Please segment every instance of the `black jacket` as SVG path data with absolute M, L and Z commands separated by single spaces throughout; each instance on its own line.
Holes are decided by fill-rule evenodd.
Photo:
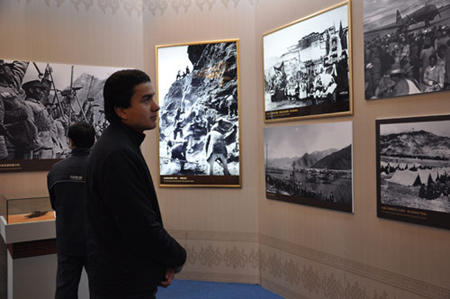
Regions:
M 56 212 L 56 224 L 57 248 L 58 254 L 72 255 L 77 256 L 86 256 L 86 221 L 85 204 L 86 200 L 85 179 L 85 174 L 88 156 L 90 150 L 85 148 L 77 148 L 72 151 L 71 156 L 66 159 L 54 164 L 47 176 L 47 183 L 52 207 Z
M 132 298 L 136 296 L 144 296 L 155 292 L 157 285 L 164 279 L 166 268 L 177 268 L 182 266 L 186 259 L 186 251 L 166 231 L 163 226 L 157 198 L 149 170 L 140 150 L 140 146 L 146 136 L 118 123 L 109 126 L 94 147 L 88 163 L 87 182 L 88 197 L 87 202 L 88 232 L 88 262 L 91 269 L 89 283 L 95 295 L 110 298 Z

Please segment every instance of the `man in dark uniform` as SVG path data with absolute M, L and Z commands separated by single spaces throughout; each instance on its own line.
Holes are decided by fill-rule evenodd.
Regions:
M 180 137 L 183 138 L 183 131 L 184 119 L 180 118 L 175 124 L 175 127 L 173 133 L 174 137 L 173 138 L 175 141 L 177 138 L 178 133 L 180 133 Z
M 86 253 L 86 197 L 85 176 L 87 160 L 92 146 L 95 140 L 95 129 L 88 123 L 81 122 L 71 125 L 68 131 L 68 136 L 71 150 L 72 148 L 71 156 L 66 159 L 55 164 L 47 175 L 47 181 L 51 204 L 52 208 L 56 211 L 56 234 L 58 266 L 57 271 L 56 292 L 55 299 L 64 299 L 77 298 L 78 290 L 78 286 L 83 268 L 88 272 Z
M 171 157 L 173 162 L 174 162 L 178 159 L 179 162 L 181 167 L 180 172 L 184 171 L 184 166 L 187 161 L 186 154 L 187 147 L 188 145 L 188 141 L 185 141 L 181 143 L 174 146 L 171 150 Z
M 154 299 L 158 286 L 168 287 L 177 272 L 181 271 L 186 259 L 186 251 L 164 228 L 157 197 L 149 170 L 140 148 L 145 138 L 144 131 L 156 129 L 159 107 L 154 98 L 155 92 L 147 74 L 138 70 L 121 70 L 111 75 L 105 82 L 103 93 L 104 97 L 105 116 L 111 125 L 105 130 L 93 149 L 88 163 L 87 177 L 88 259 L 90 269 L 89 282 L 92 293 L 91 299 Z
M 228 96 L 226 100 L 226 104 L 228 109 L 228 117 L 231 118 L 238 115 L 238 106 L 236 97 L 233 92 L 233 94 Z
M 39 140 L 42 146 L 39 151 L 35 151 L 35 157 L 39 159 L 49 159 L 54 158 L 53 151 L 53 144 L 51 138 L 51 131 L 53 120 L 43 102 L 48 96 L 50 89 L 50 82 L 48 78 L 49 73 L 47 71 L 42 80 L 34 80 L 24 83 L 22 87 L 27 95 L 25 103 L 32 112 L 32 122 L 36 125 L 38 132 Z
M 31 158 L 31 152 L 37 137 L 37 130 L 30 118 L 30 112 L 25 105 L 21 88 L 22 81 L 28 66 L 28 62 L 19 61 L 15 61 L 11 63 L 1 63 L 0 66 L 0 153 L 0 159 L 27 159 Z

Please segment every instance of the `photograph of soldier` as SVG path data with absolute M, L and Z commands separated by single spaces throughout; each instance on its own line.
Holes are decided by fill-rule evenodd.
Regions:
M 43 103 L 49 94 L 50 86 L 48 75 L 41 80 L 31 80 L 22 85 L 22 88 L 25 92 L 26 96 L 25 103 L 31 112 L 30 117 L 31 122 L 34 123 L 37 129 L 38 137 L 37 141 L 40 145 L 34 150 L 33 159 L 53 159 L 53 145 L 50 134 L 53 120 Z
M 351 108 L 349 56 L 349 5 L 341 4 L 322 13 L 274 31 L 265 34 L 263 38 L 264 48 L 265 106 L 265 120 L 271 120 L 334 113 L 351 113 Z
M 107 125 L 103 110 L 102 92 L 104 80 L 117 68 L 66 65 L 60 64 L 22 61 L 10 61 L 0 60 L 0 172 L 9 171 L 29 171 L 48 170 L 51 165 L 59 159 L 65 158 L 70 152 L 67 136 L 67 131 L 70 125 L 78 121 L 85 121 L 94 125 L 99 136 Z
M 26 96 L 24 91 L 21 87 L 26 70 L 28 66 L 28 62 L 23 62 L 15 61 L 8 63 L 2 60 L 0 63 L 0 162 L 7 160 L 28 159 L 32 158 L 32 151 L 41 147 L 39 143 L 37 127 L 31 120 L 32 114 L 25 103 Z
M 220 132 L 220 127 L 215 124 L 208 134 L 206 138 L 205 148 L 206 154 L 206 159 L 209 165 L 209 175 L 214 175 L 215 171 L 214 172 L 214 167 L 215 161 L 219 163 L 223 170 L 223 175 L 229 175 L 227 158 L 228 154 L 224 134 Z
M 160 183 L 170 185 L 179 184 L 196 186 L 203 185 L 238 186 L 240 182 L 239 123 L 238 62 L 238 41 L 219 42 L 163 47 L 158 47 L 158 92 L 160 107 Z
M 382 2 L 364 0 L 364 4 L 365 86 L 365 99 L 370 100 L 441 91 L 450 89 L 450 82 L 448 74 L 450 70 L 450 5 L 448 0 L 431 0 L 426 2 L 419 0 L 406 0 Z M 398 87 L 398 77 L 403 78 L 400 83 L 402 87 Z M 393 68 L 397 72 L 393 78 L 392 74 Z M 408 86 L 404 83 L 406 79 Z
M 181 172 L 184 171 L 184 166 L 187 160 L 186 159 L 186 153 L 188 142 L 189 141 L 184 141 L 184 142 L 170 147 L 171 153 L 171 157 L 173 161 L 178 160 L 178 161 L 180 165 L 180 170 Z
M 264 129 L 265 155 L 266 198 L 271 199 L 347 212 L 353 212 L 352 153 L 352 122 L 314 124 L 297 126 L 277 127 L 268 127 Z

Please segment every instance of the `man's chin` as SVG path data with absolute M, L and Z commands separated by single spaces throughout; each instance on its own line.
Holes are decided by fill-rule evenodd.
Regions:
M 152 125 L 151 125 L 146 129 L 148 130 L 152 130 L 156 128 L 157 127 L 156 123 Z

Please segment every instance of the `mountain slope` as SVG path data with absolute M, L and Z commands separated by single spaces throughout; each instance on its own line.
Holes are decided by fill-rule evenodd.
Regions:
M 421 130 L 420 131 L 416 131 L 385 135 L 380 136 L 380 154 L 383 156 L 410 157 L 414 157 L 429 158 L 433 159 L 437 158 L 450 159 L 450 137 L 440 136 Z
M 310 167 L 313 168 L 325 169 L 342 170 L 348 170 L 352 169 L 352 146 L 350 145 L 346 147 L 323 158 Z

